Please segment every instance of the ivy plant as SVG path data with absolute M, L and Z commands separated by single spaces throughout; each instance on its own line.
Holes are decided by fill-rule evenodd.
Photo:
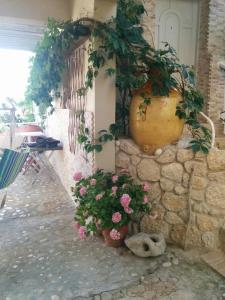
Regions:
M 116 124 L 114 124 L 113 130 L 101 131 L 98 138 L 93 141 L 81 118 L 81 123 L 78 139 L 87 152 L 102 150 L 102 145 L 113 138 L 113 135 L 128 134 L 129 108 L 133 90 L 140 88 L 146 82 L 150 81 L 154 95 L 168 96 L 171 89 L 175 88 L 180 91 L 183 101 L 178 105 L 176 115 L 184 120 L 191 129 L 193 137 L 192 146 L 193 152 L 202 151 L 207 154 L 210 146 L 211 136 L 209 130 L 200 124 L 198 116 L 203 109 L 204 99 L 196 88 L 193 69 L 180 63 L 173 48 L 166 42 L 163 49 L 156 49 L 149 44 L 143 36 L 144 30 L 142 24 L 142 18 L 145 11 L 143 4 L 136 0 L 118 0 L 117 16 L 104 23 L 91 19 L 85 18 L 75 21 L 58 22 L 50 19 L 44 37 L 37 47 L 35 56 L 33 60 L 27 93 L 27 97 L 39 105 L 51 106 L 52 101 L 59 87 L 66 65 L 65 56 L 80 38 L 86 37 L 91 41 L 88 50 L 89 64 L 84 87 L 78 91 L 79 96 L 84 95 L 93 86 L 93 82 L 99 71 L 111 59 L 116 58 L 116 69 L 106 67 L 106 75 L 116 77 L 115 82 L 118 92 L 116 115 Z M 148 107 L 151 103 L 151 99 L 146 95 L 142 95 L 144 101 L 140 106 L 140 113 L 145 114 Z

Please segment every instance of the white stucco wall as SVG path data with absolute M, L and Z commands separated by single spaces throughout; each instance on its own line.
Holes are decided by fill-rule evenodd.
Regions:
M 77 19 L 83 17 L 93 17 L 94 11 L 94 0 L 72 0 L 71 3 L 71 15 L 72 19 L 76 20 Z
M 65 19 L 69 19 L 71 15 L 71 5 L 70 0 L 38 0 L 40 1 L 34 0 L 0 0 L 0 16 L 14 18 L 27 19 L 41 21 L 46 21 L 49 17 L 53 17 L 60 20 Z
M 53 167 L 60 178 L 65 188 L 70 195 L 70 188 L 74 183 L 72 178 L 75 172 L 80 171 L 85 175 L 92 173 L 92 169 L 91 160 L 88 164 L 81 152 L 79 152 L 75 155 L 70 152 L 69 145 L 68 133 L 69 115 L 69 109 L 56 109 L 54 113 L 48 118 L 46 134 L 52 137 L 61 141 L 63 145 L 63 151 L 55 151 L 51 157 L 50 161 Z

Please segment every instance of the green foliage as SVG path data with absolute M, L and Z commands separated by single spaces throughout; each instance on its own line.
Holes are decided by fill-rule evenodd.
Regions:
M 31 102 L 26 99 L 17 103 L 17 107 L 21 110 L 22 114 L 23 115 L 18 115 L 17 113 L 16 119 L 17 117 L 17 122 L 19 123 L 34 122 L 35 120 L 35 118 L 33 110 L 33 103 Z
M 116 59 L 117 66 L 116 70 L 112 68 L 106 68 L 106 75 L 114 76 L 118 93 L 116 116 L 117 134 L 128 134 L 129 108 L 132 92 L 150 81 L 154 95 L 168 96 L 170 90 L 175 88 L 180 91 L 184 101 L 177 107 L 177 116 L 183 119 L 192 129 L 193 138 L 192 149 L 196 151 L 202 151 L 207 152 L 210 146 L 211 135 L 209 131 L 199 123 L 198 118 L 199 112 L 203 109 L 204 99 L 196 89 L 193 69 L 180 63 L 173 48 L 166 42 L 164 48 L 158 50 L 149 45 L 143 36 L 142 17 L 145 12 L 143 4 L 136 0 L 118 0 L 118 7 L 117 16 L 104 23 L 85 18 L 77 21 L 57 22 L 53 20 L 49 20 L 48 28 L 43 39 L 37 48 L 34 59 L 27 93 L 27 97 L 38 104 L 49 106 L 60 83 L 66 63 L 65 56 L 77 40 L 84 36 L 89 37 L 91 42 L 88 49 L 89 63 L 85 85 L 77 92 L 80 96 L 85 94 L 89 88 L 93 88 L 93 81 L 98 74 L 100 68 L 104 67 L 109 59 Z M 100 139 L 95 141 L 82 129 L 78 136 L 79 141 L 87 152 L 100 151 L 102 147 L 102 143 L 111 138 L 107 132 Z M 151 100 L 143 94 L 143 102 L 140 106 L 140 114 L 144 115 Z
M 35 51 L 35 55 L 31 61 L 31 71 L 28 84 L 28 88 L 26 94 L 26 98 L 34 102 L 38 105 L 41 104 L 46 107 L 50 106 L 55 94 L 57 91 L 62 78 L 66 63 L 65 56 L 75 42 L 81 37 L 90 35 L 90 31 L 88 27 L 83 25 L 81 21 L 73 22 L 69 21 L 63 22 L 58 22 L 53 19 L 49 19 L 48 22 L 47 29 L 44 34 L 43 38 L 37 46 Z
M 99 131 L 97 139 L 93 141 L 93 139 L 88 128 L 84 127 L 84 123 L 81 122 L 78 137 L 78 143 L 82 145 L 84 150 L 88 153 L 95 151 L 97 152 L 101 152 L 103 148 L 103 145 L 109 141 L 112 141 L 116 135 L 116 133 L 117 132 L 113 131 L 114 125 L 111 125 L 109 129 L 109 131 L 105 130 L 103 130 Z
M 78 180 L 73 188 L 72 188 L 74 200 L 76 205 L 75 220 L 80 226 L 85 226 L 87 235 L 104 229 L 118 229 L 127 224 L 140 213 L 149 213 L 150 209 L 150 205 L 148 202 L 147 189 L 140 185 L 134 184 L 133 180 L 125 171 L 117 175 L 115 173 L 105 172 L 99 169 L 96 173 L 86 178 L 81 178 L 81 173 L 75 174 L 74 179 Z M 127 210 L 121 203 L 121 198 L 124 194 L 130 197 L 130 203 L 127 207 Z M 112 217 L 114 213 L 119 213 L 122 219 L 118 222 L 113 222 Z

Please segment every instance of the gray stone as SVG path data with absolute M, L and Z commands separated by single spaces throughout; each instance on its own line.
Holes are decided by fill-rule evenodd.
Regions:
M 144 293 L 145 289 L 143 285 L 139 285 L 135 286 L 135 285 L 133 286 L 128 290 L 127 295 L 131 297 L 133 297 L 141 295 Z
M 162 203 L 167 210 L 177 212 L 182 210 L 186 208 L 187 206 L 187 200 L 185 196 L 177 195 L 171 192 L 166 192 L 163 197 L 162 199 Z
M 140 148 L 135 144 L 133 140 L 129 139 L 121 139 L 120 142 L 120 149 L 127 153 L 127 154 L 132 155 L 136 155 L 140 153 Z
M 224 209 L 225 209 L 225 184 L 216 183 L 214 182 L 210 182 L 206 192 L 206 200 L 208 204 Z
M 60 297 L 57 295 L 53 295 L 51 298 L 51 300 L 60 300 Z
M 131 161 L 134 166 L 136 166 L 141 160 L 141 158 L 135 155 L 132 155 L 131 157 Z
M 160 148 L 156 150 L 154 154 L 156 156 L 158 156 L 162 154 L 163 150 Z
M 163 190 L 167 192 L 169 192 L 173 190 L 174 188 L 174 182 L 170 180 L 165 178 L 161 178 L 160 181 L 160 185 L 162 189 Z
M 186 189 L 181 185 L 177 185 L 175 188 L 175 193 L 178 195 L 186 194 L 187 193 L 187 189 Z
M 166 149 L 157 159 L 157 162 L 162 163 L 170 163 L 174 161 L 175 159 L 175 152 L 170 149 Z
M 190 149 L 186 150 L 188 149 L 179 149 L 177 153 L 177 160 L 182 163 L 183 163 L 190 160 L 194 157 L 194 154 L 192 150 Z
M 126 246 L 136 255 L 140 257 L 153 257 L 161 255 L 165 252 L 166 246 L 165 240 L 163 235 L 161 234 L 152 234 L 140 233 L 126 239 L 125 242 Z
M 118 153 L 116 157 L 116 167 L 121 168 L 128 168 L 130 164 L 130 159 L 129 155 L 127 155 L 124 151 L 123 153 L 122 151 Z
M 208 183 L 208 180 L 206 178 L 198 176 L 192 176 L 191 182 L 191 186 L 192 188 L 197 190 L 201 190 L 205 189 Z
M 192 300 L 196 299 L 195 295 L 190 291 L 186 290 L 179 290 L 181 291 L 177 291 L 172 294 L 171 295 L 169 299 L 167 300 Z
M 138 175 L 141 180 L 154 181 L 158 181 L 160 178 L 160 168 L 158 164 L 152 159 L 143 159 L 140 163 L 137 168 Z
M 171 262 L 164 262 L 162 265 L 162 266 L 168 268 L 166 267 L 171 267 L 172 266 Z
M 205 191 L 203 190 L 196 190 L 191 188 L 190 191 L 190 198 L 194 199 L 195 200 L 200 202 L 204 201 L 205 197 Z
M 172 212 L 167 212 L 165 216 L 165 221 L 168 223 L 172 225 L 183 224 L 183 221 L 176 213 Z
M 205 232 L 205 234 L 204 232 L 202 236 L 202 240 L 204 244 L 204 246 L 208 249 L 215 249 L 216 244 L 215 233 L 213 232 Z
M 178 258 L 174 258 L 173 257 L 172 262 L 174 265 L 178 265 L 179 263 L 179 262 Z
M 209 167 L 210 170 L 215 171 L 220 171 L 220 170 L 224 171 L 225 167 L 225 150 L 216 150 L 218 149 L 210 151 L 210 152 L 207 158 L 208 163 Z
M 161 197 L 161 191 L 160 186 L 158 182 L 154 182 L 156 183 L 151 183 L 149 193 L 150 201 L 155 201 Z
M 108 292 L 105 292 L 101 294 L 101 300 L 112 300 L 113 298 L 112 299 L 112 294 Z
M 186 170 L 188 174 L 189 172 L 189 174 L 193 171 L 194 167 L 194 161 L 188 161 L 184 163 L 185 170 Z
M 176 182 L 181 183 L 183 175 L 183 166 L 181 164 L 177 163 L 171 163 L 171 164 L 163 166 L 162 167 L 162 176 L 163 176 L 171 180 Z

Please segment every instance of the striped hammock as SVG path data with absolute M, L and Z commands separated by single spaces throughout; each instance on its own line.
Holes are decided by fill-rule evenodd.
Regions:
M 29 154 L 30 153 L 26 153 L 14 151 L 9 149 L 5 149 L 1 158 L 0 163 L 0 189 L 2 189 L 6 188 L 13 183 L 16 178 L 21 171 L 27 158 Z

